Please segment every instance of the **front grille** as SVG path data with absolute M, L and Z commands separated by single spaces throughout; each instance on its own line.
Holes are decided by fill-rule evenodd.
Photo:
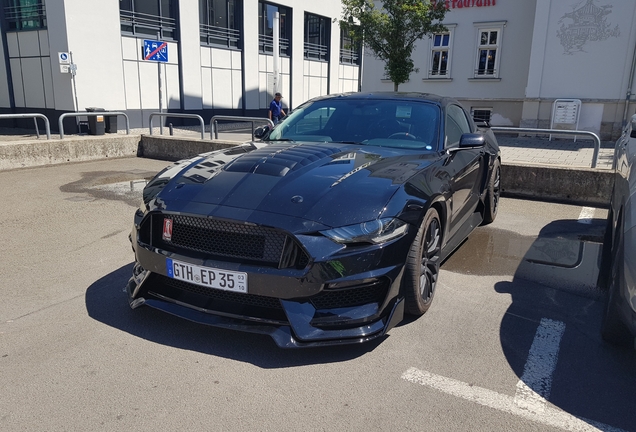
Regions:
M 237 316 L 250 317 L 282 323 L 286 323 L 287 319 L 279 300 L 280 299 L 251 294 L 238 293 L 205 287 L 174 279 L 161 275 L 153 273 L 148 281 L 144 284 L 150 294 L 155 293 L 190 305 L 208 310 Z
M 263 320 L 280 324 L 288 324 L 287 316 L 278 298 L 252 294 L 239 293 L 206 287 L 171 278 L 160 274 L 152 273 L 143 285 L 143 291 L 151 296 L 160 296 L 213 312 L 251 319 Z M 301 302 L 310 301 L 317 310 L 321 310 L 359 306 L 371 303 L 382 304 L 386 297 L 390 281 L 383 279 L 375 282 L 344 289 L 331 291 L 327 290 L 309 298 L 292 300 Z
M 174 279 L 162 275 L 158 275 L 162 283 L 177 289 L 208 297 L 215 300 L 240 304 L 275 309 L 282 309 L 279 299 L 251 294 L 245 294 L 205 287 Z
M 192 251 L 211 258 L 230 258 L 242 262 L 247 261 L 282 268 L 304 268 L 309 262 L 309 258 L 300 246 L 289 236 L 285 233 L 272 228 L 201 217 L 181 215 L 164 215 L 158 214 L 153 216 L 153 244 L 177 253 L 183 250 Z M 164 217 L 173 219 L 172 240 L 162 240 Z
M 358 306 L 370 303 L 382 303 L 386 297 L 389 285 L 388 280 L 383 279 L 369 284 L 359 285 L 351 288 L 329 291 L 331 290 L 325 290 L 310 299 L 316 309 L 327 309 Z
M 286 236 L 282 233 L 275 230 L 251 225 L 246 225 L 206 218 L 177 215 L 173 217 L 174 226 L 171 243 L 172 245 L 210 254 L 241 258 L 257 259 L 269 262 L 278 262 L 282 251 Z

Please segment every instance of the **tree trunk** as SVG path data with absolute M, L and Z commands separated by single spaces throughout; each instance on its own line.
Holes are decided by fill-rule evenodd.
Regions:
M 394 83 L 394 92 L 398 92 L 398 90 L 399 84 L 394 82 L 393 85 Z

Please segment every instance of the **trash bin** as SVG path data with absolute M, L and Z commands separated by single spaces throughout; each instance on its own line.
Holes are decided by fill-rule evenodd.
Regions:
M 79 121 L 78 124 L 79 133 L 81 134 L 85 134 L 89 133 L 89 125 L 88 121 Z
M 99 115 L 97 116 L 88 116 L 89 128 L 89 135 L 104 135 L 105 131 L 105 120 L 103 115 Z M 102 112 L 105 110 L 102 108 L 93 107 L 86 108 L 86 112 Z
M 106 115 L 105 118 L 105 132 L 108 133 L 117 133 L 118 131 L 117 115 Z

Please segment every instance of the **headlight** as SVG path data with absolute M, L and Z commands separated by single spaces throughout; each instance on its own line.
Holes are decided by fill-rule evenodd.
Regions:
M 380 244 L 400 237 L 406 234 L 408 230 L 408 225 L 404 222 L 398 219 L 392 218 L 384 218 L 358 224 L 321 231 L 323 235 L 338 243 L 367 243 Z

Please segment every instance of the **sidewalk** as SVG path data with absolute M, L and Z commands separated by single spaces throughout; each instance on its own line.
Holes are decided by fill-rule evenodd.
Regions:
M 588 138 L 582 139 L 578 136 L 575 142 L 574 137 L 562 138 L 553 138 L 551 142 L 548 137 L 512 137 L 508 134 L 497 134 L 496 136 L 501 149 L 503 163 L 523 164 L 552 165 L 567 167 L 591 167 L 594 150 L 594 141 Z M 610 141 L 603 141 L 599 152 L 596 169 L 611 169 L 615 143 Z
M 510 134 L 497 133 L 496 136 L 501 149 L 503 163 L 524 164 L 578 168 L 591 168 L 594 149 L 594 142 L 588 138 L 582 139 L 578 136 L 575 142 L 573 137 L 559 138 L 553 138 L 551 142 L 547 136 L 525 137 L 527 136 L 514 137 Z M 0 131 L 0 146 L 14 144 L 22 142 L 46 142 L 46 136 L 42 130 L 39 141 L 32 130 L 2 129 Z M 230 125 L 221 125 L 218 135 L 219 140 L 227 141 L 244 142 L 251 140 L 251 130 Z M 605 141 L 601 143 L 596 169 L 611 169 L 615 142 Z M 200 127 L 173 127 L 173 133 L 175 137 L 200 139 Z M 130 129 L 130 135 L 149 135 L 149 128 Z M 81 135 L 82 139 L 90 141 L 106 137 L 115 137 L 113 133 L 103 136 Z M 210 139 L 210 127 L 206 125 L 205 136 L 206 140 Z M 160 127 L 153 127 L 153 135 L 160 135 Z M 164 125 L 163 136 L 169 136 L 169 128 Z M 52 140 L 59 140 L 59 134 L 52 134 Z M 81 137 L 76 135 L 66 135 L 70 139 Z M 117 135 L 126 135 L 125 131 L 119 130 Z

